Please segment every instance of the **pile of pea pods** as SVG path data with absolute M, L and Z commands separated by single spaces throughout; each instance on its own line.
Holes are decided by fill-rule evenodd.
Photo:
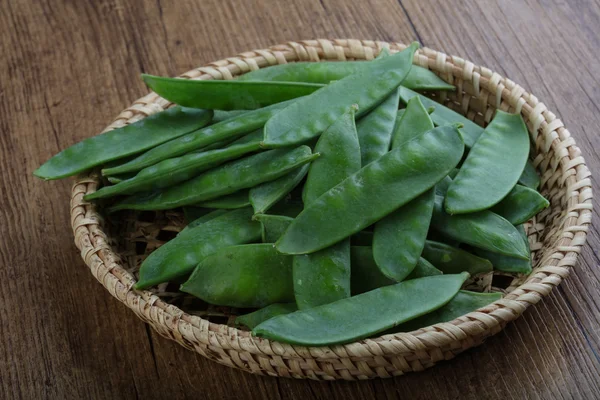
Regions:
M 375 60 L 284 64 L 253 71 L 231 81 L 191 80 L 142 75 L 149 88 L 177 105 L 134 123 L 82 141 L 54 156 L 33 173 L 42 179 L 58 179 L 100 167 L 105 186 L 85 197 L 110 213 L 122 210 L 160 210 L 182 208 L 189 223 L 179 234 L 149 255 L 141 265 L 136 289 L 144 289 L 166 282 L 181 283 L 180 290 L 215 305 L 235 307 L 247 312 L 237 318 L 236 323 L 252 330 L 252 334 L 287 343 L 316 346 L 346 343 L 384 333 L 405 332 L 448 321 L 500 299 L 500 293 L 478 293 L 461 290 L 467 278 L 497 270 L 512 274 L 531 273 L 530 247 L 522 224 L 549 205 L 537 191 L 540 180 L 529 159 L 530 137 L 521 116 L 498 110 L 485 129 L 424 95 L 429 91 L 451 91 L 456 89 L 428 70 L 413 65 L 416 43 L 395 55 L 385 50 Z

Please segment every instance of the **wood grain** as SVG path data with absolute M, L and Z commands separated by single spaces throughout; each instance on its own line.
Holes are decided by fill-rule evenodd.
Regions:
M 448 2 L 443 0 L 384 0 L 353 2 L 334 0 L 284 2 L 275 0 L 233 1 L 214 0 L 146 1 L 105 0 L 90 2 L 66 0 L 0 1 L 0 238 L 0 399 L 124 398 L 229 398 L 292 399 L 485 398 L 600 399 L 600 312 L 599 231 L 593 226 L 578 266 L 558 290 L 485 344 L 431 370 L 394 379 L 363 382 L 319 383 L 253 376 L 212 363 L 155 334 L 102 288 L 87 270 L 74 245 L 69 223 L 69 181 L 42 182 L 33 178 L 31 172 L 55 152 L 100 131 L 119 111 L 146 92 L 138 73 L 175 75 L 204 63 L 244 51 L 287 41 L 321 37 L 374 39 L 406 42 L 416 39 L 430 47 L 461 56 L 506 75 L 535 94 L 560 117 L 576 139 L 594 175 L 600 165 L 600 138 L 595 131 L 600 124 L 599 2 L 534 0 Z M 600 187 L 593 174 L 594 189 Z

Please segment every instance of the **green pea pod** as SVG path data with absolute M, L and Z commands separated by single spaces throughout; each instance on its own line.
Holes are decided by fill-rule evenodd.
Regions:
M 421 278 L 429 276 L 441 275 L 444 273 L 438 269 L 428 261 L 424 258 L 420 257 L 415 267 L 409 275 L 404 279 L 407 280 Z
M 378 267 L 373 257 L 373 251 L 371 246 L 353 246 L 351 248 L 351 294 L 355 295 L 367 292 L 385 286 L 389 286 L 398 282 L 385 276 Z
M 134 123 L 86 139 L 58 153 L 32 173 L 37 177 L 47 180 L 59 179 L 71 176 L 105 163 L 139 153 L 200 128 L 208 124 L 212 117 L 212 111 L 192 109 L 180 107 L 174 107 L 164 111 L 154 114 Z
M 439 182 L 435 185 L 435 194 L 438 196 L 445 196 L 449 187 L 452 182 L 452 178 L 450 176 L 446 176 Z
M 290 217 L 295 218 L 303 209 L 303 204 L 296 199 L 292 199 L 284 198 L 284 199 L 275 204 L 270 210 L 270 214 L 281 215 Z
M 144 289 L 157 284 L 184 277 L 192 272 L 195 266 L 207 256 L 224 247 L 260 240 L 260 223 L 251 220 L 252 211 L 250 207 L 231 211 L 191 228 L 183 230 L 177 236 L 154 251 L 145 259 L 141 266 L 139 279 L 135 286 L 136 289 Z
M 260 150 L 259 140 L 229 147 L 181 156 L 164 160 L 152 166 L 144 168 L 135 176 L 112 186 L 106 186 L 83 197 L 87 201 L 95 199 L 167 188 L 188 180 L 203 172 L 229 161 Z
M 233 147 L 245 144 L 252 143 L 260 142 L 263 138 L 264 134 L 262 127 L 258 129 L 251 132 L 232 141 L 227 147 Z M 198 151 L 206 151 L 206 148 L 204 148 Z
M 518 225 L 526 222 L 542 210 L 549 206 L 549 202 L 537 191 L 521 185 L 516 185 L 509 194 L 490 210 L 494 212 L 506 219 L 514 225 Z
M 110 182 L 110 183 L 115 185 L 124 181 L 132 178 L 135 177 L 136 173 L 126 173 L 128 174 L 123 174 L 116 176 L 109 176 L 105 178 Z
M 264 126 L 265 122 L 277 112 L 293 102 L 290 101 L 248 112 L 213 125 L 190 132 L 174 140 L 169 141 L 146 152 L 134 159 L 122 165 L 116 167 L 103 169 L 102 175 L 113 175 L 128 172 L 134 172 L 155 164 L 163 160 L 183 155 L 221 141 L 231 139 L 235 139 L 248 133 L 256 130 Z
M 396 281 L 401 281 L 411 274 L 417 263 L 424 247 L 432 216 L 435 195 L 434 190 L 431 189 L 383 218 L 375 224 L 373 239 L 373 253 L 375 261 L 383 274 Z
M 448 189 L 445 199 L 445 210 L 450 214 L 457 214 L 470 213 L 487 209 L 500 202 L 512 189 L 517 183 L 526 163 L 529 152 L 529 137 L 527 128 L 520 114 L 509 114 L 498 109 L 494 118 L 481 135 L 471 149 L 459 172 Z
M 119 202 L 109 209 L 109 212 L 124 209 L 151 210 L 168 209 L 194 204 L 213 199 L 278 178 L 301 166 L 315 159 L 319 154 L 312 154 L 308 146 L 301 146 L 294 149 L 280 149 L 267 151 L 234 161 L 207 172 L 197 177 L 159 192 L 146 193 L 130 196 Z
M 445 235 L 462 243 L 466 243 L 476 247 L 525 260 L 529 259 L 529 254 L 517 230 L 512 224 L 502 217 L 490 211 L 480 211 L 476 213 L 452 215 L 447 214 L 443 209 L 443 197 L 436 196 L 432 221 L 432 225 L 436 230 Z
M 149 88 L 164 98 L 172 102 L 186 107 L 225 110 L 253 110 L 311 94 L 324 86 L 317 84 L 290 82 L 284 82 L 252 81 L 244 82 L 237 80 L 195 80 L 164 77 L 142 74 L 142 78 Z
M 317 136 L 335 121 L 339 116 L 345 112 L 349 104 L 356 104 L 359 108 L 357 117 L 369 111 L 394 91 L 398 87 L 409 71 L 412 64 L 413 55 L 419 45 L 413 43 L 409 48 L 392 56 L 384 58 L 363 71 L 334 82 L 307 97 L 301 98 L 269 120 L 265 125 L 265 134 L 264 145 L 268 147 L 281 147 L 303 142 Z
M 414 97 L 408 101 L 405 111 L 395 125 L 392 137 L 391 147 L 395 148 L 421 134 L 434 128 L 434 125 L 428 112 L 423 105 L 419 97 Z
M 519 179 L 519 183 L 532 189 L 537 190 L 540 184 L 540 178 L 532 162 L 528 160 L 521 175 Z
M 279 251 L 288 254 L 301 254 L 310 253 L 329 246 L 362 230 L 431 188 L 449 172 L 459 162 L 465 147 L 455 126 L 442 126 L 434 129 L 404 144 L 364 167 L 355 174 L 349 177 L 305 207 L 276 244 Z M 326 219 L 336 222 L 325 226 L 320 222 Z M 321 229 L 315 230 L 316 225 Z
M 511 273 L 527 274 L 531 273 L 532 269 L 531 260 L 524 260 L 499 254 L 484 250 L 473 248 L 473 250 L 476 254 L 489 260 L 492 264 L 494 269 L 500 271 Z M 522 224 L 516 227 L 519 232 L 529 253 L 530 251 L 527 235 Z
M 192 209 L 201 210 L 206 210 L 199 207 L 184 207 L 184 214 L 188 224 L 182 231 L 182 232 L 200 225 L 211 220 L 216 218 L 229 212 L 229 210 L 225 209 L 217 209 L 201 215 L 196 211 L 192 211 Z
M 245 326 L 252 329 L 261 323 L 276 316 L 290 313 L 296 311 L 298 309 L 295 303 L 274 303 L 251 313 L 238 316 L 235 320 L 236 326 Z
M 254 307 L 262 307 L 276 303 L 293 301 L 292 272 L 292 257 L 279 254 L 271 244 L 248 244 L 221 248 L 201 261 L 187 281 L 181 285 L 180 290 L 215 305 L 245 308 Z
M 214 110 L 214 114 L 212 120 L 213 124 L 227 120 L 232 118 L 237 117 L 249 111 L 247 110 L 231 110 L 227 111 L 223 110 Z
M 448 322 L 484 307 L 502 298 L 501 293 L 478 293 L 460 290 L 453 299 L 444 306 L 432 312 L 402 324 L 394 328 L 388 333 L 409 332 L 413 331 L 439 323 Z
M 249 197 L 250 203 L 253 207 L 255 214 L 263 214 L 292 191 L 304 178 L 308 171 L 310 164 L 306 164 L 275 180 L 261 184 L 250 189 Z
M 400 98 L 404 104 L 407 104 L 410 99 L 414 97 L 418 97 L 426 108 L 434 107 L 434 110 L 431 114 L 431 118 L 435 125 L 440 126 L 458 123 L 462 125 L 460 132 L 467 147 L 472 147 L 478 138 L 483 132 L 484 129 L 472 121 L 458 113 L 424 96 L 404 87 L 400 87 Z
M 201 207 L 211 208 L 218 209 L 236 209 L 245 207 L 250 205 L 249 196 L 249 192 L 246 188 L 237 192 L 227 195 L 210 200 L 205 201 L 197 204 Z
M 285 231 L 289 226 L 293 220 L 293 218 L 286 216 L 281 215 L 259 214 L 255 214 L 253 219 L 260 222 L 262 226 L 262 239 L 263 243 L 274 243 Z
M 461 286 L 468 277 L 468 273 L 454 275 L 446 275 L 432 276 L 403 282 L 373 290 L 369 292 L 313 308 L 275 317 L 260 324 L 252 331 L 254 335 L 286 343 L 313 346 L 319 346 L 346 343 L 365 338 L 440 308 L 450 301 L 458 292 Z
M 188 207 L 183 207 L 184 218 L 188 224 L 211 213 L 213 211 L 208 209 L 197 206 L 186 206 Z
M 445 274 L 455 274 L 465 271 L 473 275 L 491 272 L 493 269 L 492 264 L 487 259 L 476 256 L 464 250 L 451 246 L 447 244 L 429 240 L 427 240 L 423 250 L 422 257 L 434 265 Z

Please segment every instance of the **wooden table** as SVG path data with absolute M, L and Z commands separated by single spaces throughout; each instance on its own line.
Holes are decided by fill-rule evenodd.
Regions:
M 0 1 L 0 352 L 0 399 L 76 398 L 118 399 L 243 398 L 272 399 L 449 398 L 600 398 L 600 275 L 598 253 L 600 236 L 593 226 L 576 270 L 557 290 L 484 345 L 427 371 L 387 380 L 324 383 L 253 376 L 210 362 L 155 334 L 95 281 L 74 247 L 69 220 L 69 180 L 45 183 L 34 178 L 30 172 L 57 151 L 100 131 L 118 112 L 147 91 L 138 76 L 142 72 L 173 76 L 199 65 L 244 51 L 292 40 L 315 38 L 358 38 L 408 42 L 416 39 L 426 46 L 461 56 L 506 75 L 536 95 L 560 117 L 580 145 L 595 179 L 600 163 L 600 82 L 599 1 L 566 2 L 555 0 L 452 1 L 392 0 L 362 1 L 323 0 L 319 1 L 227 1 L 221 0 L 135 1 L 113 0 L 85 1 L 49 0 L 27 1 Z

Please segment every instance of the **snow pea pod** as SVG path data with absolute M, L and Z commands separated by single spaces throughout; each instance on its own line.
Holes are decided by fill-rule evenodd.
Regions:
M 421 257 L 418 260 L 416 265 L 412 272 L 404 280 L 408 280 L 420 278 L 428 276 L 442 275 L 443 273 L 427 260 Z
M 492 263 L 486 259 L 474 255 L 464 250 L 439 242 L 427 240 L 423 250 L 422 257 L 430 262 L 445 274 L 453 274 L 465 271 L 473 275 L 490 272 L 493 270 Z
M 184 218 L 188 224 L 211 213 L 213 211 L 208 209 L 196 206 L 186 206 L 188 207 L 183 207 Z
M 286 102 L 248 112 L 213 125 L 191 132 L 173 140 L 167 142 L 150 150 L 127 163 L 116 167 L 103 169 L 103 175 L 112 175 L 137 171 L 166 159 L 176 157 L 227 139 L 234 139 L 260 128 L 264 126 L 265 122 L 277 112 L 292 103 Z
M 236 117 L 245 113 L 249 111 L 247 110 L 231 110 L 227 111 L 223 110 L 212 110 L 214 111 L 213 118 L 212 120 L 213 124 Z
M 517 184 L 508 195 L 492 208 L 491 210 L 506 219 L 514 225 L 518 225 L 527 221 L 542 210 L 549 206 L 549 202 L 536 190 Z
M 540 177 L 537 172 L 533 164 L 529 159 L 527 162 L 521 175 L 519 179 L 519 183 L 532 189 L 537 190 L 540 184 Z
M 445 210 L 450 214 L 470 213 L 487 209 L 498 203 L 509 193 L 519 180 L 528 158 L 530 141 L 527 128 L 520 114 L 511 114 L 497 110 L 494 118 L 474 144 L 449 188 L 445 198 Z
M 229 210 L 225 209 L 218 209 L 204 213 L 206 209 L 198 207 L 184 207 L 184 215 L 187 221 L 188 221 L 188 225 L 183 228 L 182 232 L 189 229 L 193 228 L 229 212 Z M 202 212 L 198 212 L 198 210 L 203 210 Z
M 362 230 L 431 188 L 459 163 L 465 146 L 455 126 L 444 126 L 433 129 L 393 150 L 355 173 L 305 207 L 276 244 L 279 251 L 288 254 L 301 254 L 310 253 L 329 246 Z M 325 218 L 332 222 L 324 227 L 321 221 Z
M 302 146 L 292 149 L 279 149 L 262 152 L 242 159 L 230 162 L 187 181 L 159 192 L 154 192 L 132 195 L 117 203 L 108 210 L 111 212 L 123 209 L 152 210 L 170 209 L 213 199 L 278 178 L 318 157 L 318 154 L 312 154 L 310 149 L 306 146 Z
M 246 188 L 237 192 L 210 200 L 198 203 L 197 205 L 201 207 L 219 209 L 236 209 L 245 207 L 250 205 L 249 196 L 249 192 Z
M 259 214 L 255 214 L 253 219 L 260 222 L 262 226 L 262 239 L 263 243 L 274 243 L 285 231 L 289 226 L 293 220 L 293 218 L 286 216 L 281 215 Z
M 369 292 L 313 308 L 275 317 L 260 324 L 252 331 L 254 335 L 291 344 L 319 346 L 346 343 L 367 337 L 435 310 L 445 305 L 456 295 L 464 281 L 469 277 L 468 273 L 453 275 L 442 275 L 426 277 L 403 282 L 373 290 Z M 365 312 L 365 310 L 376 310 L 376 312 Z
M 522 240 L 519 233 L 511 223 L 502 217 L 488 210 L 480 211 L 476 213 L 451 215 L 447 214 L 443 209 L 443 197 L 436 196 L 432 221 L 432 226 L 438 231 L 444 235 L 457 240 L 462 243 L 466 243 L 476 247 L 525 260 L 529 259 L 529 253 Z
M 201 261 L 187 281 L 181 285 L 180 290 L 215 305 L 245 308 L 254 307 L 263 307 L 274 303 L 293 302 L 292 271 L 292 257 L 279 254 L 271 244 L 248 244 L 221 248 Z
M 244 82 L 237 80 L 195 80 L 164 77 L 142 74 L 142 78 L 149 88 L 167 100 L 185 107 L 226 110 L 252 110 L 308 95 L 323 87 L 323 85 L 317 84 L 293 82 L 284 82 L 252 81 Z
M 110 176 L 106 177 L 106 178 L 110 183 L 115 185 L 124 181 L 132 178 L 135 177 L 136 173 L 125 173 L 127 174 L 123 174 L 115 176 Z
M 254 210 L 255 214 L 263 214 L 292 191 L 304 178 L 308 171 L 310 164 L 306 164 L 275 180 L 261 184 L 250 189 L 249 200 Z
M 251 313 L 238 316 L 235 320 L 236 326 L 245 326 L 252 329 L 261 323 L 276 316 L 290 313 L 296 311 L 298 309 L 295 303 L 274 303 Z
M 370 68 L 337 81 L 310 95 L 297 100 L 291 105 L 277 114 L 265 124 L 265 133 L 264 146 L 269 147 L 281 147 L 303 142 L 317 136 L 329 126 L 341 115 L 345 112 L 349 104 L 356 104 L 358 108 L 357 117 L 369 111 L 394 91 L 395 91 L 409 71 L 412 64 L 413 55 L 419 45 L 413 43 L 409 48 L 392 56 L 386 57 L 372 64 Z
M 463 125 L 460 131 L 465 143 L 468 148 L 472 147 L 480 135 L 483 133 L 484 129 L 472 121 L 458 113 L 424 96 L 404 87 L 400 87 L 400 98 L 406 105 L 410 99 L 414 97 L 418 97 L 426 108 L 435 107 L 430 117 L 434 123 L 439 126 L 458 123 Z
M 418 97 L 414 97 L 408 101 L 406 108 L 402 114 L 401 118 L 397 122 L 394 128 L 392 136 L 391 145 L 392 149 L 397 147 L 403 143 L 412 139 L 421 134 L 434 128 L 434 125 L 429 114 Z
M 200 110 L 181 107 L 174 107 L 155 114 L 133 123 L 86 139 L 58 153 L 32 173 L 37 177 L 47 180 L 64 178 L 105 163 L 139 153 L 200 128 L 208 124 L 212 117 L 212 110 Z
M 135 285 L 136 289 L 144 289 L 157 284 L 173 280 L 177 278 L 184 277 L 192 272 L 195 266 L 207 256 L 224 247 L 260 240 L 260 223 L 251 220 L 252 211 L 250 207 L 231 211 L 207 221 L 194 227 L 183 230 L 177 236 L 154 251 L 145 259 L 141 266 L 139 280 Z
M 494 269 L 505 272 L 514 273 L 527 274 L 531 273 L 532 269 L 531 260 L 523 260 L 480 249 L 474 248 L 473 250 L 476 254 L 489 260 L 492 264 Z M 529 242 L 523 226 L 522 224 L 516 227 L 520 234 L 529 253 L 530 251 Z

